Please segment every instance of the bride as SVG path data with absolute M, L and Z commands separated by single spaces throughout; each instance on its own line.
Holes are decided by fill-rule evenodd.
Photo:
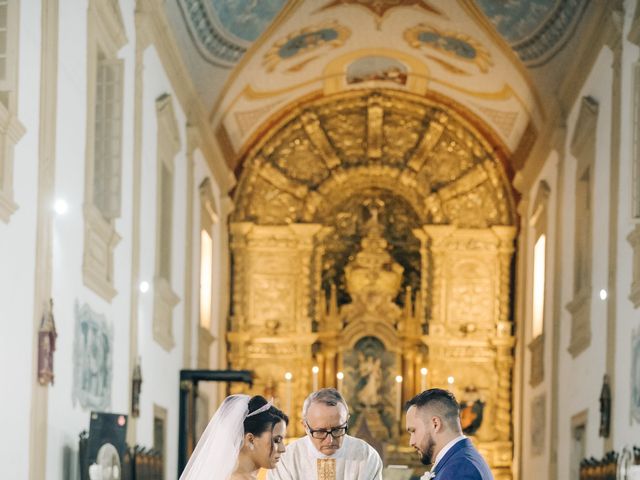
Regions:
M 288 419 L 286 415 L 261 396 L 233 395 L 227 397 L 212 418 L 200 439 L 185 469 L 179 480 L 236 480 L 255 479 L 260 468 L 273 469 L 285 450 L 284 441 Z

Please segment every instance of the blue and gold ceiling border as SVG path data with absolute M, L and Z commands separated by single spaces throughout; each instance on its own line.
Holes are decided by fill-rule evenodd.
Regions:
M 207 62 L 223 67 L 230 68 L 236 64 L 255 40 L 267 29 L 272 21 L 285 5 L 287 0 L 262 0 L 258 2 L 250 0 L 178 0 L 179 5 L 190 35 L 198 51 Z
M 508 43 L 524 64 L 530 67 L 542 66 L 554 57 L 564 46 L 571 37 L 590 0 L 512 0 L 508 2 L 489 0 L 476 0 L 475 5 L 488 19 L 498 32 Z

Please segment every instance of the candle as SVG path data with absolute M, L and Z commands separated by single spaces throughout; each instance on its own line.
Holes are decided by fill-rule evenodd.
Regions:
M 399 422 L 401 420 L 402 402 L 402 384 L 403 378 L 401 375 L 397 375 L 395 378 L 397 386 L 396 387 L 396 417 Z
M 343 386 L 344 373 L 340 371 L 336 374 L 337 380 L 337 387 L 338 391 L 341 391 Z
M 427 388 L 427 377 L 428 369 L 424 367 L 420 369 L 421 376 L 420 391 L 422 392 L 426 390 Z
M 317 366 L 313 366 L 312 369 L 312 388 L 314 392 L 318 390 L 318 379 L 319 367 Z
M 286 372 L 284 376 L 286 381 L 286 412 L 290 417 L 292 413 L 292 383 L 291 385 L 292 377 L 292 372 Z
M 450 386 L 454 384 L 455 380 L 453 376 L 449 376 L 447 379 L 447 381 Z

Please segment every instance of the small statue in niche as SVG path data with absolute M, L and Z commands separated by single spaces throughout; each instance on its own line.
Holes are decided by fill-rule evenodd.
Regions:
M 40 385 L 45 386 L 50 383 L 53 385 L 54 380 L 53 361 L 53 353 L 55 352 L 57 335 L 53 313 L 53 300 L 49 299 L 49 308 L 45 308 L 42 318 L 38 334 L 38 380 Z
M 132 394 L 131 415 L 135 418 L 139 417 L 140 413 L 140 398 L 142 381 L 141 368 L 141 362 L 139 357 L 137 363 L 134 369 L 132 379 Z
M 604 374 L 603 383 L 599 400 L 600 402 L 600 421 L 599 436 L 601 437 L 608 438 L 610 433 L 611 396 L 611 392 L 609 382 L 609 378 L 607 374 Z

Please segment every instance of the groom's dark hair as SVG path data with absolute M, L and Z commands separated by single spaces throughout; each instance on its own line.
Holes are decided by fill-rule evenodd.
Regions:
M 417 409 L 430 408 L 438 416 L 442 418 L 445 423 L 451 428 L 455 430 L 459 430 L 460 407 L 452 392 L 442 389 L 434 388 L 425 391 L 417 395 L 407 402 L 405 409 L 407 410 L 414 405 Z
M 246 418 L 243 425 L 245 434 L 250 433 L 256 436 L 259 436 L 268 431 L 272 431 L 275 426 L 283 420 L 287 426 L 289 422 L 288 416 L 278 408 L 272 406 L 264 411 Z M 249 400 L 248 409 L 250 413 L 255 411 L 266 405 L 268 403 L 266 399 L 260 395 L 256 395 Z

